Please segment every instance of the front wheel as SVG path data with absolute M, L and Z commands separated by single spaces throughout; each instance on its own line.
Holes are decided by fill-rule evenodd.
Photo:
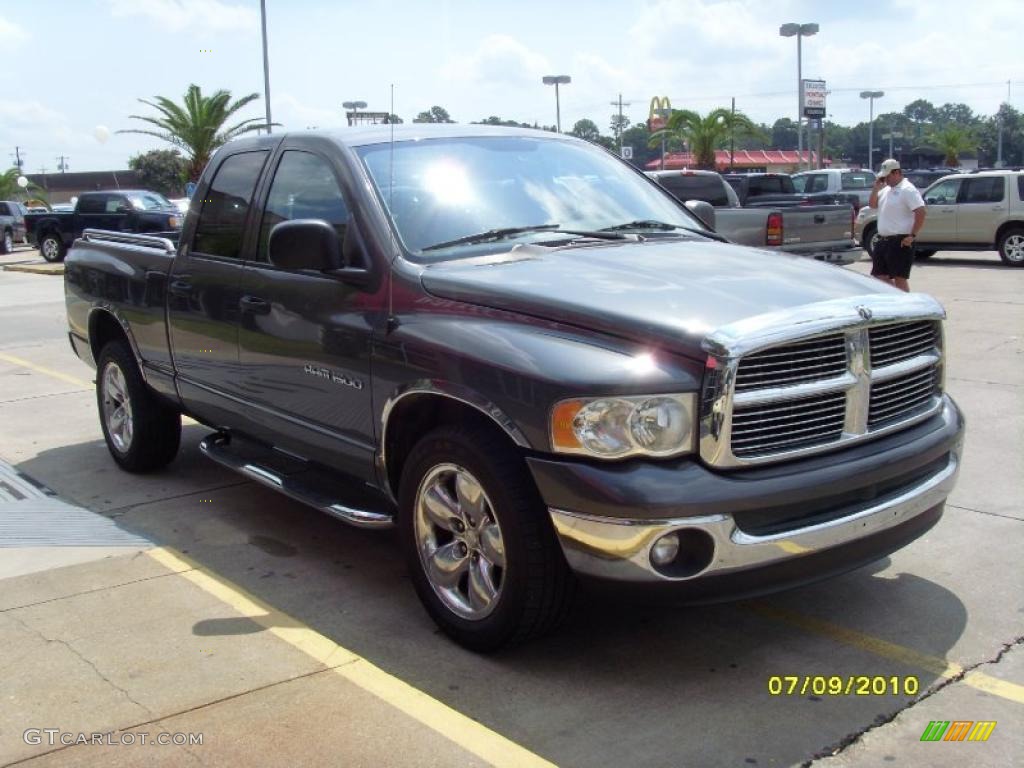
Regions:
M 915 249 L 914 256 L 916 260 L 926 260 L 934 256 L 937 251 L 934 249 Z
M 180 414 L 159 401 L 144 382 L 133 355 L 125 341 L 113 341 L 104 346 L 98 359 L 96 387 L 97 401 L 102 430 L 109 451 L 119 466 L 130 472 L 141 473 L 161 468 L 173 460 L 179 448 L 181 428 Z
M 66 248 L 60 235 L 52 232 L 46 234 L 40 239 L 39 246 L 40 253 L 45 260 L 52 263 L 62 261 L 65 255 Z
M 458 643 L 472 650 L 484 652 L 523 642 L 548 632 L 567 614 L 575 584 L 555 536 L 544 505 L 522 459 L 501 435 L 477 426 L 444 426 L 429 433 L 413 448 L 403 470 L 399 493 L 401 537 L 416 592 L 438 626 Z
M 1004 232 L 1000 239 L 997 247 L 1000 256 L 1003 262 L 1009 266 L 1018 267 L 1024 267 L 1024 228 L 1014 227 Z
M 13 234 L 8 230 L 4 230 L 3 237 L 0 241 L 0 254 L 9 254 L 13 252 L 14 244 Z

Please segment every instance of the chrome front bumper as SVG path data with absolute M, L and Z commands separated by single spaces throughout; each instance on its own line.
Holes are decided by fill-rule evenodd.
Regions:
M 950 453 L 947 465 L 931 476 L 894 496 L 839 519 L 774 535 L 754 536 L 738 529 L 730 514 L 655 521 L 614 519 L 549 508 L 550 515 L 568 563 L 578 573 L 619 582 L 688 582 L 708 577 L 748 571 L 813 554 L 856 541 L 904 524 L 943 503 L 953 489 L 958 475 L 960 442 Z M 651 564 L 651 548 L 660 537 L 672 531 L 700 530 L 714 541 L 714 555 L 702 571 L 684 577 L 667 576 Z

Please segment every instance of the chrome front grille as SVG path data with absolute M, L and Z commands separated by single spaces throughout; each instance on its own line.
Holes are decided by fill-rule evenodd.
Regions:
M 939 323 L 932 321 L 923 321 L 913 323 L 885 325 L 869 328 L 871 363 L 873 369 L 912 358 L 918 355 L 926 353 L 937 346 Z
M 838 333 L 823 337 L 772 348 L 743 358 L 737 371 L 735 391 L 761 389 L 771 386 L 787 386 L 842 374 L 847 368 L 845 336 Z
M 842 393 L 832 393 L 825 395 L 799 400 L 736 408 L 733 413 L 732 424 L 732 448 L 734 456 L 741 457 L 761 453 L 767 450 L 781 451 L 836 441 L 842 434 L 845 416 L 845 398 Z
M 871 389 L 868 427 L 873 428 L 886 423 L 903 419 L 922 409 L 928 409 L 938 391 L 937 367 L 934 366 L 873 384 Z
M 944 312 L 930 296 L 906 295 L 901 298 L 885 296 L 859 297 L 858 301 L 827 302 L 792 313 L 776 313 L 729 326 L 710 335 L 704 346 L 709 354 L 702 401 L 700 450 L 703 460 L 717 467 L 736 467 L 779 461 L 832 449 L 902 429 L 938 411 L 942 406 L 943 360 L 941 322 Z

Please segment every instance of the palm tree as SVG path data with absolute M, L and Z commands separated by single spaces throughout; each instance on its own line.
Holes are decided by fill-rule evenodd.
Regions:
M 33 197 L 46 197 L 46 191 L 30 182 L 28 186 L 23 189 L 17 183 L 17 179 L 23 174 L 17 166 L 12 168 L 0 174 L 0 199 L 7 200 L 16 200 L 23 197 L 28 193 L 32 193 Z
M 958 167 L 960 163 L 960 155 L 966 152 L 971 152 L 977 148 L 977 143 L 972 133 L 969 129 L 953 125 L 949 125 L 940 130 L 933 133 L 929 138 L 929 142 L 937 149 L 945 154 L 944 164 L 948 167 Z
M 257 118 L 244 120 L 229 128 L 224 127 L 225 123 L 239 110 L 260 97 L 256 92 L 231 102 L 230 91 L 218 90 L 210 96 L 204 96 L 199 86 L 191 83 L 181 105 L 164 97 L 156 96 L 154 102 L 143 99 L 138 100 L 162 113 L 160 117 L 133 115 L 128 117 L 149 123 L 161 130 L 125 129 L 117 133 L 135 133 L 154 136 L 170 143 L 183 151 L 188 162 L 187 174 L 191 181 L 197 181 L 210 157 L 217 148 L 241 134 L 265 126 L 265 122 Z
M 651 134 L 649 146 L 654 147 L 663 136 L 686 143 L 694 157 L 698 168 L 715 170 L 715 150 L 723 146 L 725 140 L 736 135 L 756 134 L 758 129 L 754 123 L 742 113 L 722 108 L 718 108 L 703 116 L 693 110 L 673 110 L 664 128 Z

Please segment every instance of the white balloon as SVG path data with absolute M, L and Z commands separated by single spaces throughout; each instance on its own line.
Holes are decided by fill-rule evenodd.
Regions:
M 104 144 L 109 139 L 111 132 L 106 126 L 101 125 L 97 125 L 94 130 L 94 135 L 96 139 L 100 144 Z
M 19 176 L 17 179 L 17 185 L 23 189 L 27 187 L 29 183 L 28 179 L 24 176 Z

